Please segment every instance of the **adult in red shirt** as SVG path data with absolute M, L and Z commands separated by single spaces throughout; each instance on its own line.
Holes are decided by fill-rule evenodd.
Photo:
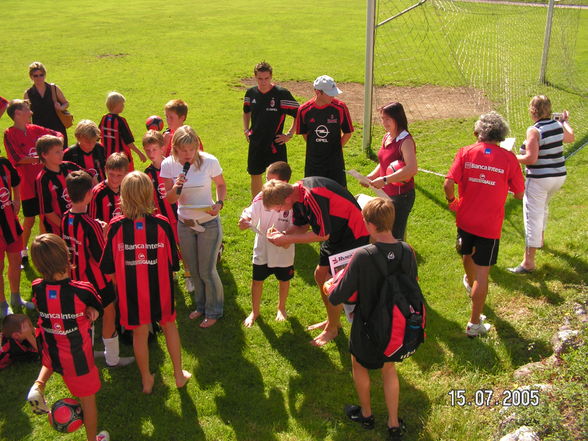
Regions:
M 481 116 L 475 124 L 474 134 L 479 142 L 459 149 L 445 180 L 444 191 L 451 210 L 456 211 L 457 236 L 458 250 L 463 257 L 465 288 L 471 293 L 472 309 L 470 320 L 466 328 L 466 333 L 470 338 L 488 333 L 490 325 L 484 323 L 483 309 L 488 290 L 488 279 L 490 267 L 496 263 L 504 214 L 504 206 L 508 192 L 512 191 L 516 199 L 523 199 L 524 181 L 521 168 L 514 154 L 497 145 L 508 135 L 509 127 L 505 120 L 494 111 Z M 457 182 L 459 197 L 455 197 L 454 188 Z
M 416 145 L 408 130 L 408 122 L 402 104 L 398 102 L 392 102 L 381 108 L 380 113 L 381 120 L 386 132 L 383 138 L 381 147 L 378 153 L 378 164 L 367 177 L 372 181 L 372 186 L 378 189 L 382 188 L 394 203 L 395 211 L 395 218 L 392 233 L 395 238 L 404 240 L 408 218 L 415 201 L 414 178 L 418 170 L 416 155 Z M 395 162 L 400 160 L 400 164 Z

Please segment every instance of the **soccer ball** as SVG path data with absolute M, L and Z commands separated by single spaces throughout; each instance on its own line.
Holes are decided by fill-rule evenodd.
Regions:
M 73 432 L 79 429 L 83 424 L 83 414 L 81 406 L 79 402 L 72 398 L 66 398 L 58 400 L 54 403 L 48 416 L 50 423 L 54 429 L 60 432 L 67 433 Z
M 387 174 L 391 174 L 401 169 L 402 168 L 406 165 L 403 161 L 397 160 L 395 161 L 394 161 L 388 166 L 387 170 Z M 399 182 L 391 182 L 390 184 L 394 186 L 400 186 L 409 181 L 403 181 Z
M 147 118 L 145 122 L 147 130 L 153 130 L 160 131 L 162 130 L 164 125 L 163 120 L 162 118 L 156 115 L 152 115 Z

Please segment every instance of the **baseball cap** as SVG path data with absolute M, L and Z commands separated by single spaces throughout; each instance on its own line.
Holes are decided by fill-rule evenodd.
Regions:
M 343 92 L 337 87 L 335 82 L 333 78 L 327 75 L 323 75 L 316 78 L 313 84 L 314 89 L 323 91 L 326 94 L 332 97 L 337 96 Z

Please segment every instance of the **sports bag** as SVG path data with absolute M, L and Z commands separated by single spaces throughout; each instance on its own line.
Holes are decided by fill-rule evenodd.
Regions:
M 369 246 L 366 250 L 384 278 L 376 304 L 363 323 L 364 330 L 376 349 L 393 361 L 401 361 L 413 354 L 425 338 L 426 310 L 424 298 L 416 278 L 416 266 L 412 257 L 413 251 L 407 243 L 402 242 L 402 253 L 399 264 L 391 273 L 384 263 L 384 259 L 378 259 L 376 254 L 371 251 Z M 377 254 L 384 255 L 378 249 Z

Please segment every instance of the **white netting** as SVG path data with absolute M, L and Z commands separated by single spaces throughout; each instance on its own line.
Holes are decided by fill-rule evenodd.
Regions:
M 528 100 L 534 95 L 541 93 L 548 95 L 554 105 L 554 111 L 570 110 L 578 141 L 586 137 L 588 76 L 577 69 L 576 49 L 580 12 L 588 15 L 588 11 L 558 5 L 555 9 L 546 75 L 547 85 L 539 82 L 547 9 L 545 5 L 489 1 L 424 0 L 421 5 L 376 28 L 374 63 L 374 109 L 392 100 L 403 102 L 410 121 L 414 122 L 432 137 L 445 126 L 439 120 L 451 118 L 474 118 L 485 111 L 495 109 L 504 115 L 510 123 L 512 135 L 521 141 L 530 122 L 527 110 Z M 418 0 L 377 0 L 376 25 L 416 4 Z M 570 5 L 587 4 L 579 0 L 566 0 Z

